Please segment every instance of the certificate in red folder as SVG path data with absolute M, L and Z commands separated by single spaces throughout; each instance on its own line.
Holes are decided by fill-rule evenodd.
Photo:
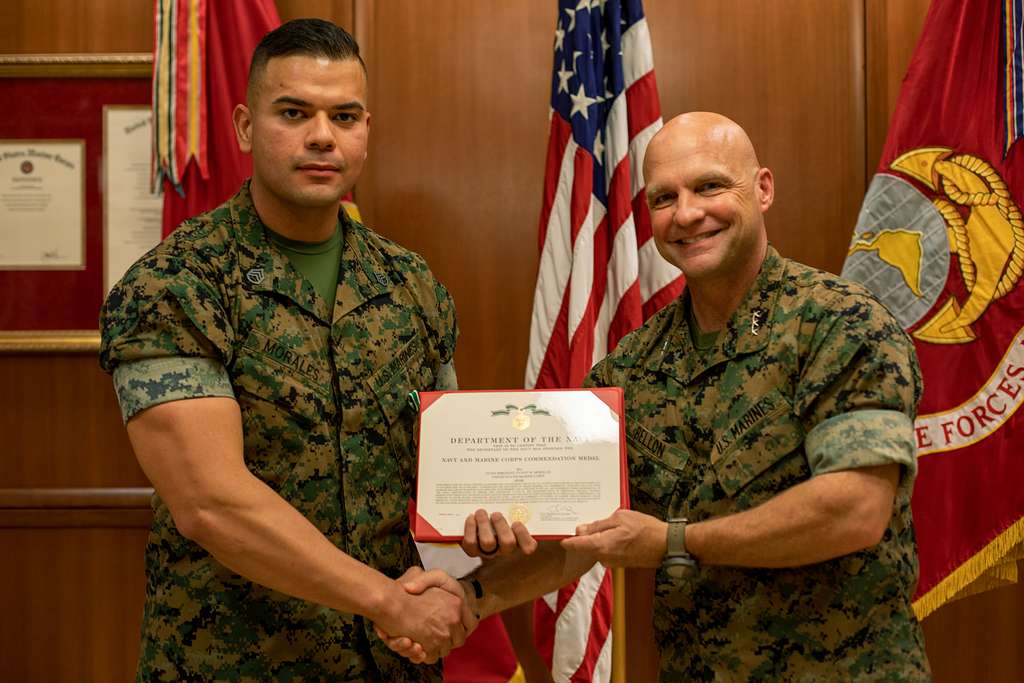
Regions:
M 574 535 L 576 526 L 609 516 L 617 509 L 629 507 L 622 389 L 616 388 L 557 390 L 421 392 L 417 495 L 411 515 L 414 538 L 422 542 L 445 542 L 462 540 L 465 518 L 479 508 L 503 513 L 510 522 L 522 521 L 537 539 L 558 539 Z

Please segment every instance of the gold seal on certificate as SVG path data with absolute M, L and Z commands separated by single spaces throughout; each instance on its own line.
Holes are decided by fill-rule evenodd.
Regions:
M 525 524 L 529 522 L 530 518 L 530 512 L 528 507 L 520 504 L 521 505 L 512 505 L 508 511 L 507 518 L 510 523 L 519 522 Z
M 462 539 L 465 518 L 480 508 L 503 513 L 510 522 L 523 522 L 535 537 L 553 539 L 572 535 L 579 524 L 606 517 L 617 509 L 628 507 L 623 422 L 623 393 L 617 388 L 566 390 L 420 392 L 420 423 L 417 491 L 412 526 L 416 541 L 450 541 Z

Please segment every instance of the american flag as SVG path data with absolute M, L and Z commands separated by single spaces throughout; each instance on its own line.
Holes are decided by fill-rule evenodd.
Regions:
M 642 162 L 647 143 L 662 125 L 649 33 L 640 0 L 560 0 L 554 48 L 549 146 L 539 236 L 541 256 L 534 305 L 525 386 L 543 388 L 579 386 L 593 364 L 613 349 L 620 339 L 680 293 L 684 281 L 679 271 L 661 258 L 654 245 L 643 191 Z M 608 681 L 610 672 L 611 574 L 600 564 L 576 583 L 538 601 L 535 614 L 540 651 L 551 653 L 554 681 Z

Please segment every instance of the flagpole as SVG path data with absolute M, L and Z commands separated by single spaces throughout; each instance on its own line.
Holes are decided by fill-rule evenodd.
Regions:
M 625 615 L 625 570 L 621 568 L 615 568 L 612 575 L 613 585 L 612 641 L 612 668 L 611 683 L 626 683 L 626 639 L 625 630 L 626 626 Z

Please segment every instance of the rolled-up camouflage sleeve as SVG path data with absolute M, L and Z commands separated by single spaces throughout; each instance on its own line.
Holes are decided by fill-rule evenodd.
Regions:
M 912 342 L 884 307 L 867 296 L 856 296 L 844 302 L 835 318 L 816 329 L 808 362 L 801 375 L 797 391 L 795 408 L 804 425 L 806 433 L 805 448 L 810 468 L 815 475 L 847 469 L 895 463 L 903 466 L 905 484 L 913 481 L 917 469 L 913 424 L 922 389 L 920 371 Z
M 100 363 L 104 370 L 112 374 L 125 421 L 147 407 L 168 401 L 203 396 L 233 396 L 225 367 L 231 362 L 233 351 L 233 330 L 217 289 L 194 263 L 158 248 L 136 263 L 109 294 L 101 310 L 100 322 L 101 336 Z
M 235 397 L 227 371 L 218 361 L 207 358 L 170 357 L 135 360 L 118 365 L 113 372 L 114 387 L 125 423 L 143 410 L 153 406 L 173 401 L 204 397 Z

